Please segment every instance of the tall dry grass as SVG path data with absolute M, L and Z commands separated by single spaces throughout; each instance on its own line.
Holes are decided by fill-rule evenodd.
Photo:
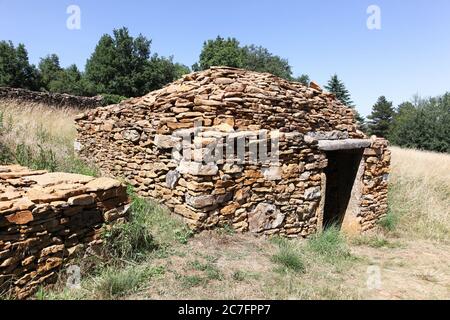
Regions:
M 399 218 L 398 228 L 404 235 L 413 238 L 429 239 L 446 242 L 450 242 L 450 154 L 445 154 L 392 147 L 392 170 L 389 195 L 390 213 Z
M 84 171 L 84 166 L 79 160 L 74 153 L 73 146 L 76 134 L 74 122 L 74 116 L 82 111 L 75 108 L 59 108 L 37 103 L 20 103 L 8 100 L 9 101 L 1 100 L 0 105 L 0 150 L 3 154 L 0 157 L 1 162 L 15 162 L 31 166 L 39 166 L 44 169 L 67 171 Z M 85 173 L 93 174 L 88 169 Z

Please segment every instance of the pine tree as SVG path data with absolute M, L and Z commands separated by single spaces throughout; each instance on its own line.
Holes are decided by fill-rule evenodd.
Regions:
M 24 88 L 32 90 L 38 90 L 40 80 L 38 71 L 35 66 L 29 63 L 27 50 L 23 44 L 19 44 L 16 49 L 11 41 L 0 41 L 0 86 L 6 86 L 20 88 Z
M 354 105 L 349 92 L 346 88 L 343 82 L 338 78 L 337 74 L 334 74 L 325 86 L 325 89 L 334 94 L 336 97 L 338 99 L 345 105 L 349 107 L 354 107 Z
M 369 121 L 368 126 L 369 132 L 371 135 L 375 135 L 379 137 L 387 137 L 389 133 L 393 121 L 393 117 L 395 113 L 392 102 L 388 101 L 385 96 L 380 96 L 377 101 L 372 108 L 372 113 L 368 117 Z
M 353 101 L 351 100 L 351 96 L 349 92 L 346 88 L 344 83 L 338 78 L 337 74 L 333 74 L 325 87 L 325 89 L 334 94 L 338 100 L 340 100 L 344 105 L 353 109 L 355 115 L 355 119 L 358 123 L 361 130 L 366 132 L 367 128 L 366 125 L 365 120 L 355 108 Z

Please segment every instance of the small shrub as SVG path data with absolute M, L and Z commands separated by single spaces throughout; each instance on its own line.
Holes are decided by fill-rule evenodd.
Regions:
M 209 280 L 223 280 L 223 275 L 221 271 L 216 267 L 209 264 L 206 270 L 206 275 Z
M 39 287 L 35 294 L 35 299 L 38 300 L 46 300 L 48 299 L 48 295 L 47 293 L 43 287 Z
M 239 271 L 240 270 L 236 271 L 232 274 L 232 278 L 233 280 L 238 281 L 240 282 L 245 280 L 246 276 L 245 272 Z
M 150 279 L 154 272 L 151 268 L 147 268 L 136 266 L 131 266 L 121 269 L 111 267 L 104 269 L 96 281 L 95 291 L 104 299 L 110 299 L 122 296 L 128 293 L 135 291 L 143 286 L 146 281 Z
M 390 248 L 394 248 L 398 246 L 398 244 L 390 242 L 389 240 L 381 236 L 366 236 L 362 236 L 356 237 L 352 239 L 352 243 L 356 245 L 365 245 L 374 248 L 380 248 L 385 247 Z
M 46 149 L 42 145 L 38 145 L 38 151 L 33 150 L 30 146 L 21 143 L 16 146 L 15 152 L 13 156 L 18 164 L 34 169 L 41 170 L 47 170 L 53 172 L 58 168 L 58 163 L 56 159 L 56 155 L 54 151 L 50 148 Z
M 398 222 L 398 218 L 390 209 L 386 216 L 380 219 L 378 223 L 385 231 L 387 231 L 391 232 L 395 230 L 397 226 Z
M 276 263 L 282 268 L 277 271 L 284 271 L 305 272 L 305 265 L 301 256 L 294 246 L 287 240 L 279 238 L 275 238 L 273 241 L 278 245 L 278 252 L 272 256 L 272 261 Z
M 198 260 L 195 260 L 189 263 L 189 264 L 191 268 L 198 271 L 202 271 L 206 273 L 206 276 L 208 280 L 222 280 L 223 276 L 220 270 L 210 262 L 204 263 L 199 262 Z
M 169 212 L 157 204 L 145 199 L 138 197 L 129 185 L 128 192 L 132 200 L 132 212 L 139 217 L 141 223 L 145 223 L 151 231 L 156 241 L 161 247 L 168 246 L 176 242 L 183 244 L 186 244 L 189 238 L 192 237 L 193 233 L 181 220 L 176 217 L 171 216 Z
M 74 173 L 96 177 L 100 176 L 100 174 L 99 169 L 92 165 L 88 164 L 73 154 L 72 156 L 71 156 L 67 158 L 67 162 L 63 171 L 67 172 Z
M 187 244 L 188 240 L 193 236 L 193 231 L 187 228 L 179 228 L 174 231 L 174 235 L 176 240 L 180 243 L 183 244 Z
M 126 99 L 128 98 L 123 96 L 112 94 L 102 94 L 102 105 L 105 106 L 111 105 L 113 104 L 117 104 Z
M 58 165 L 55 152 L 49 148 L 50 149 L 45 149 L 40 145 L 38 145 L 39 150 L 37 156 L 33 161 L 32 167 L 36 169 L 45 170 L 52 172 L 56 171 Z
M 181 279 L 181 284 L 183 288 L 189 288 L 194 287 L 205 284 L 205 279 L 197 275 L 191 275 L 187 276 L 183 276 Z
M 330 262 L 335 263 L 346 259 L 351 257 L 349 249 L 347 245 L 345 237 L 341 233 L 338 227 L 334 226 L 330 226 L 322 232 L 314 235 L 309 239 L 307 247 L 312 252 L 320 255 Z

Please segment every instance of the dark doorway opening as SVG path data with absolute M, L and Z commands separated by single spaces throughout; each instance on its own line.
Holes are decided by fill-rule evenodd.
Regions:
M 341 227 L 350 199 L 352 190 L 361 160 L 362 159 L 363 149 L 353 149 L 349 150 L 343 150 L 326 152 L 328 160 L 328 167 L 325 169 L 326 179 L 325 203 L 324 207 L 323 224 L 324 228 L 334 225 Z

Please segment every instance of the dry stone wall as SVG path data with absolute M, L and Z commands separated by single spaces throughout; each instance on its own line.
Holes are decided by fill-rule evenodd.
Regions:
M 95 178 L 77 174 L 57 173 L 48 173 L 44 171 L 36 171 L 17 165 L 9 166 L 0 166 L 0 289 L 12 288 L 16 297 L 20 299 L 28 297 L 41 285 L 53 282 L 57 279 L 57 271 L 73 257 L 87 248 L 101 243 L 100 232 L 103 224 L 126 219 L 128 198 L 125 187 L 116 180 L 109 178 Z
M 390 171 L 391 153 L 388 148 L 388 142 L 383 139 L 375 139 L 370 147 L 365 149 L 363 154 L 364 172 L 362 179 L 363 183 L 362 197 L 360 207 L 361 205 L 361 228 L 363 232 L 373 228 L 378 220 L 386 215 L 388 210 L 388 180 Z
M 31 91 L 26 89 L 4 87 L 0 87 L 0 101 L 6 102 L 13 101 L 20 103 L 34 103 L 43 104 L 60 108 L 64 107 L 82 109 L 96 108 L 102 105 L 103 98 L 101 96 L 93 97 L 84 97 L 65 94 L 46 92 Z
M 140 195 L 158 200 L 183 217 L 193 229 L 200 230 L 229 224 L 238 231 L 249 231 L 259 234 L 280 234 L 288 236 L 306 236 L 317 231 L 323 203 L 323 171 L 327 164 L 326 154 L 318 147 L 318 141 L 366 138 L 354 122 L 352 109 L 345 107 L 331 94 L 324 92 L 315 84 L 309 87 L 270 75 L 230 68 L 217 67 L 187 75 L 174 83 L 140 98 L 130 99 L 119 104 L 87 111 L 76 118 L 78 136 L 75 146 L 85 160 L 94 162 L 104 174 L 124 178 L 135 187 Z M 254 156 L 255 150 L 261 150 L 261 145 L 267 146 L 266 159 Z M 222 156 L 231 150 L 240 155 L 237 160 Z M 242 152 L 238 151 L 239 140 L 244 140 Z M 271 147 L 273 140 L 277 141 L 276 149 Z

